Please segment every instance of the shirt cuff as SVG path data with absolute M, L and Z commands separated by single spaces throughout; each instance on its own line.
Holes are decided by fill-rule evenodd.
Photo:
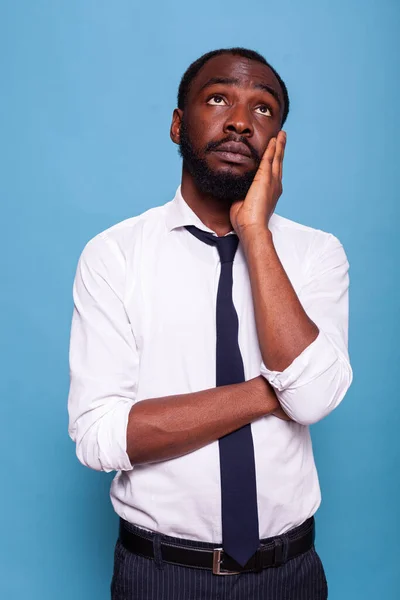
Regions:
M 269 370 L 262 361 L 260 371 L 262 376 L 267 379 L 273 388 L 279 391 L 283 391 L 290 388 L 294 389 L 300 387 L 309 383 L 318 377 L 335 363 L 338 357 L 335 349 L 325 334 L 320 330 L 317 338 L 297 357 L 284 371 L 277 371 Z
M 130 402 L 121 402 L 116 405 L 115 409 L 105 416 L 105 417 L 100 423 L 98 433 L 98 439 L 99 457 L 102 470 L 106 472 L 115 471 L 129 471 L 134 469 L 127 453 L 127 430 L 129 415 L 132 405 Z

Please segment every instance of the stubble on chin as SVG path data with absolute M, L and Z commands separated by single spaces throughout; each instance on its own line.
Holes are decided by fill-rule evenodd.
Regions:
M 206 159 L 207 151 L 204 151 L 203 156 L 199 156 L 194 147 L 190 139 L 185 125 L 182 122 L 181 133 L 181 142 L 179 146 L 179 153 L 183 160 L 183 166 L 191 175 L 198 189 L 203 193 L 211 196 L 222 201 L 232 203 L 238 200 L 244 199 L 250 187 L 255 175 L 257 168 L 242 175 L 236 175 L 230 170 L 218 171 L 211 168 Z

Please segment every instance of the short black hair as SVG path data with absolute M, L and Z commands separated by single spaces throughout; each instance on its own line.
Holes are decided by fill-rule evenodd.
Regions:
M 204 54 L 192 63 L 187 69 L 182 77 L 179 87 L 177 100 L 179 109 L 184 110 L 191 83 L 203 66 L 212 58 L 224 54 L 231 54 L 257 61 L 269 67 L 274 73 L 278 80 L 282 90 L 284 102 L 284 109 L 282 119 L 282 127 L 289 113 L 289 98 L 286 85 L 277 72 L 266 60 L 262 55 L 255 51 L 240 47 L 232 47 L 234 48 L 217 49 Z

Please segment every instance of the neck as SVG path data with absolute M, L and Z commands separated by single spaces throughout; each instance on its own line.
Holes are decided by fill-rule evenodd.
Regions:
M 223 236 L 233 230 L 230 218 L 230 211 L 231 203 L 214 197 L 204 193 L 199 190 L 189 172 L 183 167 L 181 187 L 182 195 L 185 201 L 193 211 L 206 226 L 212 230 L 219 236 Z

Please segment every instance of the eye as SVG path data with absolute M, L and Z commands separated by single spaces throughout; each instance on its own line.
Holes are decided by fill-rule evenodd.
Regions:
M 264 115 L 268 116 L 272 116 L 272 114 L 270 108 L 266 105 L 262 105 L 256 108 L 258 109 L 255 110 L 261 111 L 258 113 Z
M 216 106 L 217 105 L 221 105 L 226 104 L 225 101 L 222 96 L 218 95 L 213 95 L 207 102 L 207 104 Z

